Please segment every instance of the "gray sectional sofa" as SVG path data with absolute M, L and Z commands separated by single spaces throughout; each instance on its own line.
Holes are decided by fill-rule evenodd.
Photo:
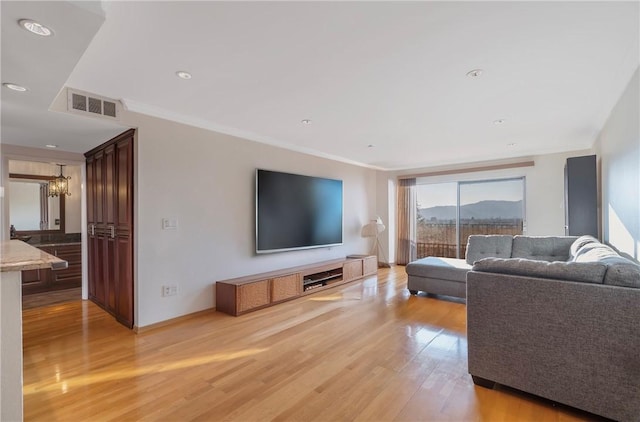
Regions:
M 568 260 L 551 262 L 523 259 L 487 258 L 478 260 L 467 275 L 467 318 L 468 368 L 476 383 L 489 387 L 496 383 L 505 385 L 602 416 L 621 421 L 640 421 L 640 269 L 640 265 L 620 256 L 611 248 L 585 235 L 571 243 Z
M 592 237 L 471 236 L 469 240 L 465 270 L 461 270 L 459 262 L 444 270 L 432 260 L 423 261 L 418 269 L 407 267 L 410 290 L 420 290 L 432 293 L 451 292 L 452 274 L 460 280 L 459 271 L 465 271 L 467 313 L 468 369 L 476 384 L 488 387 L 498 383 L 615 420 L 626 421 L 640 421 L 640 280 L 640 265 L 619 255 L 616 251 Z

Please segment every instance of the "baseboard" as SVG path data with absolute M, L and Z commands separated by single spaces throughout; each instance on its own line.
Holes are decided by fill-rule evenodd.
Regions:
M 156 323 L 141 327 L 134 325 L 133 330 L 136 334 L 144 333 L 155 329 L 165 327 L 186 320 L 208 313 L 215 312 L 216 308 L 212 306 L 212 308 L 207 309 L 181 316 L 162 321 Z

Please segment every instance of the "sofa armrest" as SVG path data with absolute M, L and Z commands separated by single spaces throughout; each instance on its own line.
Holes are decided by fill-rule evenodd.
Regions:
M 640 331 L 637 327 L 640 320 L 640 289 L 494 273 L 471 271 L 467 275 L 468 364 L 470 374 L 616 420 L 636 420 L 640 412 L 640 360 L 636 357 L 640 347 Z

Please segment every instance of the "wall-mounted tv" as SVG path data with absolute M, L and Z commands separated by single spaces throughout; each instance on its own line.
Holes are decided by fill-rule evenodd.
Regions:
M 338 180 L 257 169 L 256 174 L 256 253 L 265 253 L 339 245 L 343 243 L 343 182 Z

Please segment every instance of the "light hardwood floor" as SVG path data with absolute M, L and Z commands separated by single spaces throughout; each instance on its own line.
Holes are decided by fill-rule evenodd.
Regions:
M 81 287 L 76 288 L 39 293 L 22 296 L 22 308 L 23 310 L 68 302 L 81 300 Z
M 466 319 L 465 304 L 423 296 L 413 297 L 407 292 L 404 266 L 379 270 L 380 275 L 239 317 L 209 312 L 137 335 L 123 327 L 91 302 L 82 301 L 24 311 L 24 412 L 26 421 L 129 421 L 138 420 L 161 421 L 288 421 L 417 421 L 421 420 L 552 421 L 590 420 L 595 417 L 505 388 L 490 390 L 474 386 L 467 372 Z

